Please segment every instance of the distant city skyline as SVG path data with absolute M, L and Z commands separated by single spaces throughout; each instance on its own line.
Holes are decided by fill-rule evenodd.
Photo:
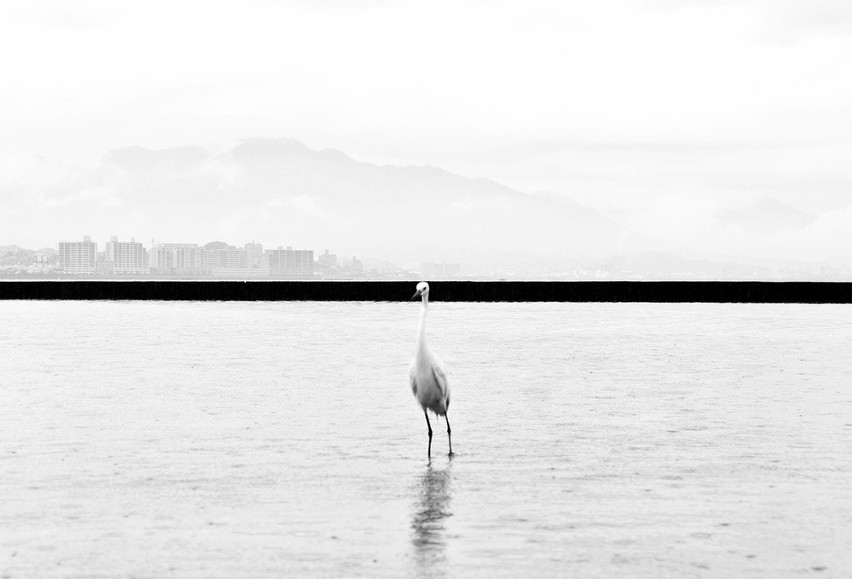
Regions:
M 96 169 L 77 171 L 69 183 L 50 183 L 34 188 L 6 188 L 4 243 L 19 243 L 31 247 L 50 246 L 54 234 L 70 238 L 82 230 L 103 238 L 117 231 L 122 238 L 183 240 L 192 239 L 259 239 L 270 245 L 334 246 L 343 254 L 364 255 L 410 266 L 424 262 L 461 262 L 486 269 L 567 264 L 578 260 L 652 252 L 672 253 L 684 259 L 775 266 L 780 261 L 794 267 L 803 262 L 838 268 L 852 263 L 852 244 L 837 243 L 847 235 L 843 211 L 805 211 L 768 196 L 727 205 L 704 205 L 690 209 L 678 198 L 657 205 L 655 211 L 669 218 L 665 227 L 649 224 L 645 232 L 630 225 L 636 214 L 607 213 L 548 193 L 527 194 L 485 179 L 470 179 L 433 167 L 380 166 L 356 161 L 338 150 L 315 151 L 293 139 L 250 139 L 218 154 L 199 146 L 157 150 L 134 147 L 110 152 Z M 80 217 L 53 222 L 53 231 L 42 229 L 51 216 L 66 216 L 71 209 Z M 679 244 L 671 245 L 673 235 L 685 236 Z
M 165 239 L 246 239 L 254 232 L 269 244 L 320 247 L 402 263 L 462 262 L 492 269 L 567 267 L 577 260 L 667 252 L 689 261 L 846 267 L 852 260 L 852 78 L 843 63 L 852 61 L 852 5 L 841 0 L 732 0 L 559 2 L 555 0 L 415 4 L 382 0 L 343 2 L 158 2 L 137 6 L 90 0 L 66 4 L 39 0 L 0 7 L 0 70 L 9 89 L 0 94 L 0 244 L 50 245 L 53 233 Z
M 99 279 L 117 276 L 124 278 L 172 277 L 186 279 L 461 279 L 482 280 L 508 279 L 579 280 L 755 280 L 778 281 L 789 280 L 852 281 L 852 266 L 826 266 L 813 263 L 731 263 L 683 259 L 673 254 L 647 253 L 591 259 L 579 259 L 571 264 L 553 265 L 530 264 L 526 267 L 499 267 L 485 268 L 456 263 L 424 262 L 406 267 L 383 260 L 353 256 L 340 257 L 326 249 L 320 252 L 289 247 L 266 248 L 260 243 L 231 244 L 220 240 L 206 243 L 155 243 L 147 250 L 140 241 L 119 240 L 115 235 L 100 248 L 98 240 L 83 236 L 75 241 L 58 241 L 58 249 L 48 247 L 35 250 L 14 245 L 0 246 L 0 279 L 20 279 L 64 276 Z
M 254 241 L 240 245 L 219 241 L 202 244 L 190 243 L 154 242 L 147 248 L 133 237 L 129 241 L 113 236 L 101 246 L 97 240 L 86 234 L 76 240 L 57 241 L 56 248 L 40 248 L 35 250 L 14 245 L 0 247 L 0 278 L 59 276 L 92 277 L 173 277 L 193 279 L 220 278 L 243 279 L 349 279 L 370 276 L 374 278 L 397 278 L 414 272 L 428 279 L 451 279 L 459 277 L 463 269 L 458 263 L 422 263 L 416 271 L 407 271 L 394 264 L 368 259 L 369 267 L 365 267 L 365 259 L 354 256 L 340 257 L 326 249 L 319 253 L 309 249 L 295 249 L 289 246 L 267 247 Z

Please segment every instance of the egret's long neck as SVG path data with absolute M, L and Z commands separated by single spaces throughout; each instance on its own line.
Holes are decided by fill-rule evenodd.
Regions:
M 423 293 L 422 300 L 422 305 L 420 314 L 419 327 L 416 347 L 418 353 L 422 353 L 426 351 L 425 336 L 425 329 L 428 306 L 428 295 Z

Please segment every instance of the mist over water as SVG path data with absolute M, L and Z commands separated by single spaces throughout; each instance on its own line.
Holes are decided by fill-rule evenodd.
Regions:
M 0 574 L 15 576 L 401 576 L 798 576 L 804 572 L 840 576 L 852 569 L 846 538 L 852 533 L 852 471 L 851 310 L 846 306 L 711 304 L 488 304 L 432 303 L 426 340 L 449 369 L 455 457 L 447 457 L 446 424 L 434 418 L 433 459 L 426 459 L 426 424 L 408 386 L 407 368 L 413 354 L 418 303 L 296 303 L 0 302 L 0 310 L 0 558 Z

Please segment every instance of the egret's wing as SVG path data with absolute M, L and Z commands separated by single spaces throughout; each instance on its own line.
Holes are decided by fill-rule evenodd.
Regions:
M 449 384 L 446 372 L 442 364 L 436 359 L 432 365 L 433 374 L 443 396 L 449 400 Z
M 412 364 L 409 371 L 410 383 L 411 388 L 414 395 L 416 395 L 417 391 L 417 386 L 415 376 L 415 368 L 413 364 Z

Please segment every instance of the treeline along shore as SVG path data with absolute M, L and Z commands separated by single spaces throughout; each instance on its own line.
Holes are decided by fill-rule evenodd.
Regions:
M 656 302 L 679 303 L 697 302 L 714 303 L 852 303 L 852 283 L 845 282 L 641 281 L 586 281 L 576 282 L 542 281 L 431 281 L 431 301 L 468 302 Z M 405 301 L 411 298 L 416 281 L 94 281 L 4 281 L 0 282 L 0 300 L 143 300 L 200 301 Z

